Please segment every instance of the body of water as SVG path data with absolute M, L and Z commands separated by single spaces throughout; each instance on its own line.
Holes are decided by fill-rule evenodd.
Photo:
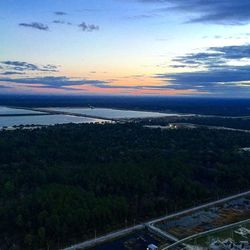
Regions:
M 41 109 L 40 108 L 41 112 L 37 111 L 15 108 L 11 108 L 3 106 L 0 106 L 0 127 L 8 127 L 24 125 L 51 125 L 71 123 L 101 123 L 109 121 L 104 119 L 120 119 L 139 118 L 160 117 L 171 116 L 175 115 L 179 116 L 181 115 L 168 113 L 151 112 L 139 111 L 127 110 L 123 110 L 104 108 L 93 108 L 95 109 L 87 108 L 69 108 L 65 107 L 57 108 L 47 108 Z M 46 114 L 46 110 L 53 111 L 62 112 L 62 114 L 58 114 L 42 115 L 40 114 Z M 82 117 L 76 115 L 85 115 L 91 117 Z M 69 114 L 63 114 L 67 112 Z M 3 116 L 5 115 L 11 115 L 9 116 Z
M 179 116 L 181 115 L 177 114 L 153 112 L 140 111 L 126 110 L 111 109 L 105 108 L 93 108 L 95 109 L 87 108 L 65 108 L 67 107 L 60 108 L 54 107 L 56 108 L 47 108 L 43 110 L 48 110 L 62 112 L 66 112 L 74 114 L 80 114 L 90 116 L 105 118 L 110 119 L 116 119 L 143 118 L 158 117 L 175 116 Z
M 76 123 L 80 124 L 81 123 L 99 123 L 108 122 L 106 121 L 101 119 L 97 119 L 84 117 L 80 117 L 68 115 L 40 115 L 34 116 L 18 116 L 0 117 L 0 127 L 8 127 L 24 125 L 54 125 L 59 124 Z
M 23 115 L 27 114 L 25 115 L 32 114 L 43 114 L 43 112 L 29 110 L 23 109 L 11 108 L 3 106 L 0 106 L 0 115 Z

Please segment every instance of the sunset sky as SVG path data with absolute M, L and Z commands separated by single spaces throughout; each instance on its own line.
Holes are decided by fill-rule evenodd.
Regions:
M 12 94 L 74 94 L 83 95 L 87 94 L 106 95 L 114 94 L 121 95 L 175 95 L 241 97 L 250 97 L 250 0 L 244 0 L 133 0 L 1 0 L 0 5 L 0 30 L 1 34 L 0 51 L 0 93 Z

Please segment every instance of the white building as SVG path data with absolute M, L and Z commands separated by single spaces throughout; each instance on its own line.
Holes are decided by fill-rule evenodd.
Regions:
M 149 246 L 148 244 L 147 250 L 158 250 L 158 247 L 156 245 L 152 244 L 150 244 Z

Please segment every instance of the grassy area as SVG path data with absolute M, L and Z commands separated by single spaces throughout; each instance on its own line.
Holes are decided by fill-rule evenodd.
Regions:
M 210 242 L 217 239 L 222 240 L 222 241 L 227 239 L 230 238 L 234 239 L 237 242 L 247 240 L 249 241 L 250 239 L 250 234 L 247 238 L 240 236 L 241 235 L 235 233 L 235 229 L 236 230 L 241 226 L 235 226 L 228 229 L 222 230 L 222 231 L 209 234 L 209 235 L 198 238 L 195 239 L 189 242 L 186 243 L 188 244 L 198 246 L 206 248 L 209 247 Z M 250 222 L 240 225 L 245 228 L 250 229 Z

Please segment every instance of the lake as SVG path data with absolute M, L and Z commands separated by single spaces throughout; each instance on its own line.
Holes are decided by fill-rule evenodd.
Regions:
M 4 127 L 4 126 L 8 127 L 24 125 L 54 125 L 58 124 L 77 123 L 77 124 L 84 123 L 100 123 L 107 122 L 106 120 L 90 118 L 86 117 L 80 117 L 68 115 L 36 115 L 32 116 L 15 116 L 1 117 L 0 115 L 0 127 Z
M 35 111 L 30 110 L 13 108 L 2 106 L 0 106 L 0 115 L 23 115 L 27 114 L 25 115 L 34 114 L 44 114 L 43 112 Z
M 181 116 L 180 114 L 170 113 L 150 112 L 144 111 L 124 110 L 115 109 L 103 108 L 93 108 L 95 109 L 87 108 L 70 108 L 64 107 L 62 108 L 55 107 L 51 108 L 47 108 L 43 110 L 48 110 L 62 112 L 66 112 L 74 114 L 80 114 L 90 116 L 99 117 L 109 119 L 119 119 L 140 118 L 148 118 L 152 117 L 152 118 L 156 117 L 177 116 Z
M 106 108 L 70 108 L 64 107 L 56 108 L 40 108 L 41 112 L 39 111 L 27 110 L 24 108 L 13 108 L 2 106 L 0 106 L 0 127 L 8 127 L 24 125 L 51 125 L 73 123 L 96 123 L 111 122 L 104 119 L 120 119 L 139 118 L 143 118 L 173 116 L 181 116 L 178 114 L 167 113 L 151 112 L 142 111 L 126 110 L 112 109 Z M 62 112 L 62 114 L 54 114 L 46 115 L 46 110 L 51 111 Z M 85 115 L 90 117 L 82 117 L 76 115 Z M 67 113 L 69 114 L 64 114 L 64 112 Z M 11 116 L 4 116 L 9 115 Z

